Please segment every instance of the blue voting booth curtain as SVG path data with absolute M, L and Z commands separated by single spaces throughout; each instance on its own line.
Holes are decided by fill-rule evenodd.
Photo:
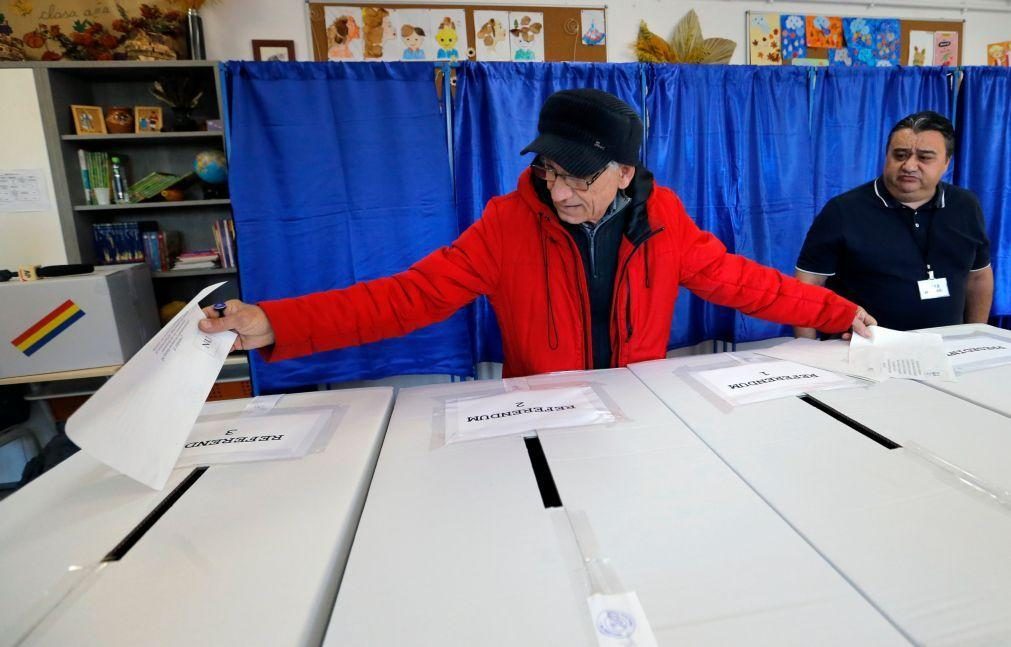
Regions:
M 996 322 L 1004 327 L 1011 325 L 1011 223 L 1011 138 L 1008 134 L 1011 130 L 1011 69 L 995 67 L 964 67 L 964 76 L 959 93 L 956 147 L 954 162 L 956 183 L 974 192 L 980 201 L 987 224 L 991 247 L 991 258 L 995 280 L 995 289 L 992 314 L 998 318 Z
M 465 62 L 458 69 L 453 126 L 456 193 L 460 228 L 464 229 L 480 217 L 486 202 L 492 197 L 516 190 L 518 176 L 532 161 L 534 154 L 520 155 L 520 151 L 536 137 L 539 110 L 546 98 L 555 91 L 572 88 L 593 87 L 612 93 L 641 110 L 639 66 L 632 64 L 593 64 L 551 63 L 534 65 L 522 63 L 475 63 Z M 485 299 L 480 298 L 474 308 L 472 323 L 474 354 L 478 361 L 502 361 L 501 338 L 493 312 Z
M 253 302 L 336 288 L 398 272 L 458 235 L 450 175 L 445 116 L 435 90 L 432 66 L 406 63 L 345 64 L 229 62 L 224 69 L 230 140 L 230 186 L 239 247 L 239 261 L 244 300 Z M 467 318 L 460 312 L 448 320 L 397 339 L 270 364 L 251 353 L 254 384 L 258 391 L 275 391 L 302 385 L 415 373 L 473 374 Z
M 808 124 L 809 112 L 808 71 L 798 67 L 665 66 L 651 66 L 649 73 L 647 162 L 659 181 L 676 192 L 699 227 L 716 235 L 732 251 L 792 275 L 797 254 L 813 214 L 812 157 Z M 705 303 L 683 290 L 675 314 L 670 346 L 680 346 L 704 340 L 750 341 L 787 333 L 784 327 Z
M 814 165 L 813 172 L 816 210 L 820 210 L 829 199 L 879 176 L 883 168 L 888 134 L 894 124 L 907 115 L 924 110 L 931 110 L 953 118 L 952 85 L 953 68 L 934 67 L 854 68 L 828 67 L 815 71 L 811 126 L 814 149 Z M 952 177 L 950 169 L 944 180 L 950 182 Z

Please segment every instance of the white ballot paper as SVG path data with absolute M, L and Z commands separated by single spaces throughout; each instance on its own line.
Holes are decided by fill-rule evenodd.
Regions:
M 736 366 L 702 371 L 693 374 L 699 381 L 723 400 L 734 406 L 799 395 L 809 392 L 828 389 L 861 386 L 859 381 L 821 369 L 781 360 L 745 363 Z
M 201 300 L 225 282 L 205 288 L 70 417 L 66 425 L 67 436 L 89 455 L 122 473 L 154 489 L 163 489 L 236 336 L 232 331 L 210 334 L 199 331 L 197 324 L 204 316 L 198 305 Z
M 656 647 L 658 643 L 652 631 L 640 602 L 635 592 L 628 592 L 617 594 L 594 594 L 587 599 L 599 647 Z
M 316 411 L 305 413 L 278 413 L 267 415 L 253 415 L 233 417 L 223 420 L 198 421 L 186 441 L 175 467 L 250 461 L 298 458 L 304 456 L 309 450 L 329 417 L 329 412 Z
M 533 430 L 603 424 L 613 422 L 615 418 L 590 385 L 532 390 L 519 390 L 488 396 L 447 401 L 445 406 L 446 416 L 446 445 L 455 442 L 529 432 Z
M 985 334 L 971 334 L 973 335 L 944 338 L 944 348 L 954 370 L 958 374 L 1011 363 L 1011 340 Z
M 850 375 L 877 382 L 885 380 L 888 376 L 879 376 L 866 371 L 857 370 L 849 363 L 849 342 L 840 339 L 821 341 L 810 339 L 795 339 L 770 348 L 760 349 L 752 351 L 756 354 L 823 369 L 837 373 Z
M 954 372 L 945 350 L 942 335 L 932 333 L 896 331 L 878 326 L 870 326 L 871 338 L 867 339 L 855 334 L 851 340 L 849 357 L 851 365 L 856 369 L 880 376 L 910 379 L 923 379 L 929 377 L 936 377 L 949 381 L 955 381 Z

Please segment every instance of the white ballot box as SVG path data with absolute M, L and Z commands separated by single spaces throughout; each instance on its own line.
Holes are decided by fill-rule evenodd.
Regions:
M 144 263 L 96 267 L 92 274 L 49 278 L 28 282 L 11 281 L 0 284 L 0 336 L 0 378 L 48 373 L 121 364 L 127 361 L 160 328 L 148 267 Z
M 626 369 L 554 374 L 494 382 L 470 382 L 401 389 L 324 642 L 328 646 L 415 645 L 583 645 L 606 644 L 669 645 L 732 644 L 806 645 L 907 644 L 902 635 Z M 636 596 L 642 611 L 628 616 L 591 606 L 610 602 Z M 516 422 L 549 413 L 538 422 L 552 427 L 518 432 Z M 514 435 L 487 436 L 504 417 Z M 446 443 L 474 422 L 489 422 L 469 428 L 470 440 Z M 623 630 L 649 628 L 657 642 Z M 573 414 L 571 427 L 557 412 Z M 586 402 L 603 403 L 605 413 Z
M 1011 644 L 1011 552 L 1011 516 L 1002 504 L 960 479 L 938 455 L 949 448 L 935 443 L 944 434 L 971 430 L 979 415 L 998 416 L 945 395 L 919 384 L 895 380 L 860 389 L 817 392 L 811 402 L 794 397 L 726 409 L 699 385 L 692 375 L 727 361 L 718 355 L 641 363 L 629 368 L 800 533 L 914 644 L 945 645 Z M 929 436 L 915 435 L 930 449 L 915 451 L 895 446 L 914 436 L 914 430 L 928 430 Z M 904 398 L 934 395 L 919 413 L 906 405 Z M 881 433 L 877 413 L 894 419 L 896 425 Z M 845 402 L 873 402 L 873 407 L 841 406 Z M 961 425 L 948 418 L 953 410 L 966 418 Z M 841 412 L 826 406 L 826 402 L 843 407 Z
M 24 645 L 306 645 L 320 642 L 345 564 L 392 407 L 393 393 L 388 387 L 287 395 L 279 399 L 233 400 L 206 404 L 200 418 L 242 422 L 245 417 L 274 418 L 280 425 L 293 414 L 313 411 L 327 414 L 326 445 L 300 459 L 226 464 L 176 469 L 164 491 L 155 491 L 79 453 L 0 504 L 0 643 L 27 634 Z
M 958 376 L 957 381 L 926 380 L 926 384 L 1002 414 L 1011 418 L 1011 331 L 983 324 L 967 324 L 923 330 L 943 335 L 949 355 Z

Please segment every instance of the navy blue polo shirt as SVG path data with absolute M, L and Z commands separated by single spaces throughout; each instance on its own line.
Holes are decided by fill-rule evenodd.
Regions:
M 905 330 L 963 323 L 968 273 L 990 266 L 989 243 L 979 202 L 971 192 L 946 183 L 940 183 L 932 200 L 914 210 L 900 203 L 888 192 L 882 179 L 878 178 L 828 201 L 813 223 L 798 258 L 797 270 L 828 276 L 827 287 L 863 307 L 884 327 Z M 950 297 L 921 300 L 917 281 L 928 279 L 928 262 L 936 278 L 946 278 Z

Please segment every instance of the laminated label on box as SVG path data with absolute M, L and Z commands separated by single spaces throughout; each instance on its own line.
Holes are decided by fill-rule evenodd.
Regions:
M 97 267 L 94 273 L 24 282 L 10 281 L 0 285 L 0 378 L 39 374 L 123 364 L 157 332 L 159 324 L 150 275 L 145 264 Z

